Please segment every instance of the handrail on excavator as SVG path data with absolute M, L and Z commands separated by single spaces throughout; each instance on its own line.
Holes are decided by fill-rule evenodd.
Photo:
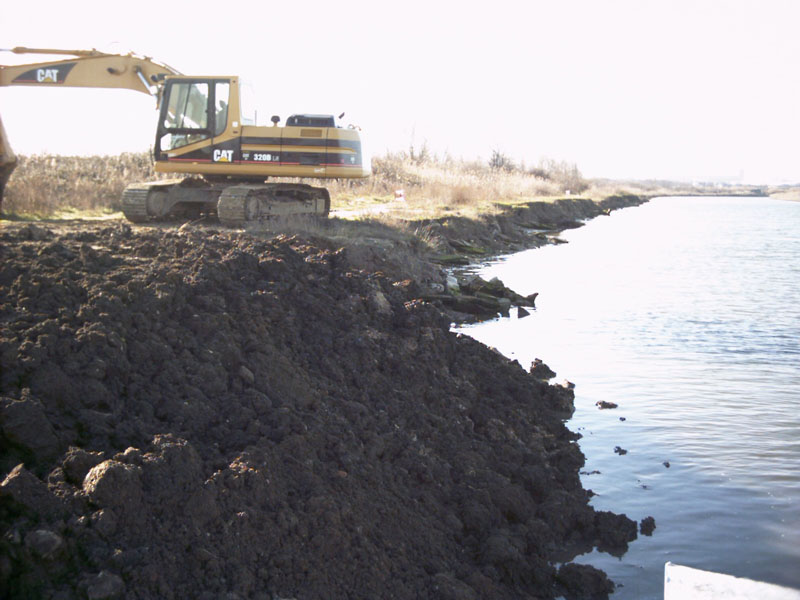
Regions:
M 5 51 L 17 54 L 36 54 L 59 55 L 88 56 L 99 56 L 108 54 L 95 49 L 87 50 L 75 50 L 53 49 L 31 48 L 18 46 L 10 49 L 0 49 L 0 51 Z

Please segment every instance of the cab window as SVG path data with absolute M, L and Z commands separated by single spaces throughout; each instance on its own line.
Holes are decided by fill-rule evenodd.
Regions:
M 227 82 L 217 82 L 215 85 L 215 96 L 214 100 L 215 106 L 215 118 L 214 135 L 221 135 L 226 128 L 228 115 L 228 110 L 230 90 L 230 84 Z
M 171 86 L 169 101 L 164 124 L 165 128 L 179 128 L 204 129 L 208 128 L 207 117 L 207 108 L 209 89 L 209 83 L 176 83 Z
M 168 84 L 165 90 L 157 142 L 160 151 L 169 151 L 222 134 L 227 127 L 231 86 L 230 81 L 175 81 Z

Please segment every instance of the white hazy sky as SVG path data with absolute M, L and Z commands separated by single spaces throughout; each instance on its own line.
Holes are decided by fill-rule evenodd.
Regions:
M 635 0 L 419 1 L 210 1 L 137 0 L 126 3 L 41 0 L 3 3 L 0 9 L 0 47 L 92 48 L 122 53 L 132 50 L 168 64 L 188 75 L 239 75 L 255 84 L 262 117 L 302 112 L 346 114 L 345 121 L 360 124 L 374 154 L 426 144 L 434 152 L 467 159 L 488 158 L 494 148 L 531 166 L 544 157 L 575 162 L 587 176 L 621 178 L 680 178 L 743 177 L 747 183 L 800 182 L 800 0 Z M 104 154 L 151 147 L 156 120 L 153 100 L 143 95 L 123 90 L 0 88 L 0 114 L 17 153 Z M 0 64 L 19 64 L 21 57 L 2 51 Z

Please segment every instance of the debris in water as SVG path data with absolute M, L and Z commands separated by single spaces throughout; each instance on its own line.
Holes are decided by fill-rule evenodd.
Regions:
M 601 400 L 601 401 L 596 402 L 596 406 L 600 409 L 614 409 L 618 407 L 619 406 L 615 403 Z
M 640 534 L 647 536 L 651 536 L 656 527 L 655 519 L 651 515 L 642 519 L 640 523 Z

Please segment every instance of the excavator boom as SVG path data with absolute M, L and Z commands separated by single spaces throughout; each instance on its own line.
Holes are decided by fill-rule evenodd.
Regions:
M 37 49 L 17 47 L 9 51 L 15 54 L 33 54 L 66 55 L 72 58 L 19 65 L 7 66 L 0 65 L 0 86 L 21 85 L 108 88 L 125 88 L 155 96 L 161 81 L 165 76 L 179 74 L 175 69 L 142 56 L 131 53 L 124 55 L 107 54 L 96 50 L 75 50 Z

